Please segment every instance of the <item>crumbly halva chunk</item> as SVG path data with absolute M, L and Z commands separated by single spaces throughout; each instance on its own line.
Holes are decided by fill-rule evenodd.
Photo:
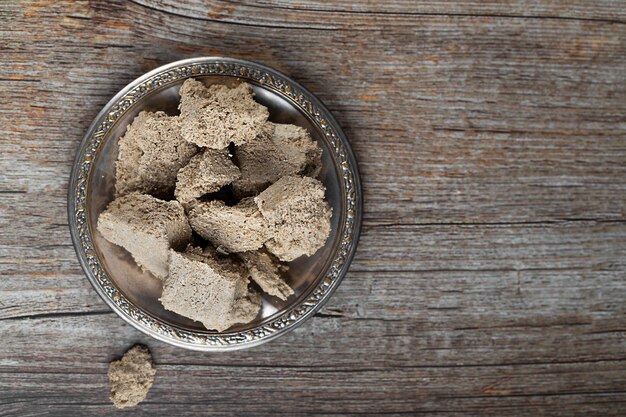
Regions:
M 150 272 L 160 279 L 164 279 L 168 273 L 168 252 L 170 248 L 184 248 L 190 240 L 192 232 L 183 208 L 177 201 L 163 201 L 149 195 L 134 193 L 130 193 L 112 201 L 98 219 L 97 229 L 105 239 L 126 249 L 132 256 L 141 268 Z
M 179 118 L 159 111 L 154 113 L 141 111 L 128 127 L 124 136 L 120 138 L 118 158 L 116 162 L 116 195 L 119 196 L 135 191 L 163 198 L 171 196 L 174 190 L 178 171 L 189 162 L 190 158 L 198 152 L 198 147 L 184 140 L 181 135 Z
M 189 142 L 204 147 L 215 149 L 224 149 L 232 142 L 236 145 L 240 145 L 254 139 L 260 132 L 269 115 L 267 108 L 254 101 L 252 87 L 246 83 L 242 83 L 233 88 L 223 85 L 212 85 L 207 87 L 201 82 L 191 79 L 187 79 L 180 88 L 181 134 Z
M 189 212 L 189 221 L 194 231 L 217 247 L 229 252 L 239 252 L 257 250 L 273 235 L 273 231 L 268 222 L 261 214 L 252 197 L 242 200 L 234 206 L 228 206 L 221 201 L 217 200 L 206 202 L 199 202 L 192 207 Z
M 248 278 L 243 267 L 230 258 L 218 259 L 219 255 L 205 252 L 201 254 L 191 251 L 180 253 L 171 250 L 169 261 L 169 276 L 164 283 L 163 291 L 160 301 L 166 309 L 200 322 L 208 329 L 220 331 L 224 331 L 236 323 L 248 323 L 256 317 L 261 307 L 261 300 L 259 295 L 253 291 L 248 289 Z
M 146 398 L 147 394 L 153 383 L 156 372 L 149 349 L 145 346 L 141 345 L 135 345 L 125 353 L 121 359 L 113 362 L 109 365 L 108 374 L 110 390 L 110 398 L 116 408 L 120 409 L 135 406 Z
M 260 286 L 263 291 L 270 295 L 275 296 L 285 301 L 290 295 L 294 294 L 294 290 L 286 283 L 282 276 L 282 272 L 286 271 L 288 267 L 282 265 L 268 253 L 261 251 L 244 252 L 239 254 L 247 268 L 251 278 L 254 281 Z
M 285 175 L 300 174 L 315 176 L 320 171 L 322 150 L 311 138 L 307 130 L 299 126 L 287 124 L 278 124 L 267 122 L 260 134 L 254 139 L 236 148 L 236 160 L 242 174 L 240 178 L 233 182 L 233 190 L 238 197 L 255 195 Z
M 313 178 L 297 176 L 287 176 L 282 178 L 261 193 L 255 199 L 261 213 L 274 227 L 273 237 L 265 243 L 267 249 L 283 261 L 291 261 L 303 255 L 311 256 L 324 244 L 330 233 L 330 227 L 331 209 L 324 199 L 325 189 L 321 182 Z
M 181 168 L 178 174 L 176 184 L 175 196 L 181 203 L 186 204 L 205 194 L 218 191 L 222 187 L 229 184 L 241 175 L 240 170 L 233 163 L 225 150 L 206 149 L 202 152 L 194 156 L 185 167 Z

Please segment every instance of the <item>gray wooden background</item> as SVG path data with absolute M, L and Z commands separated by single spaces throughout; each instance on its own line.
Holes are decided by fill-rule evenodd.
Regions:
M 0 416 L 118 415 L 107 399 L 107 363 L 138 341 L 149 345 L 159 366 L 156 381 L 146 401 L 125 415 L 426 415 L 615 416 L 626 414 L 626 2 L 606 0 L 469 2 L 465 1 L 218 1 L 2 1 L 0 13 Z M 256 60 L 285 71 L 318 95 L 333 111 L 349 137 L 360 164 L 365 198 L 363 235 L 350 273 L 324 310 L 292 334 L 261 347 L 229 354 L 190 353 L 153 340 L 127 326 L 97 297 L 78 264 L 68 231 L 66 197 L 71 164 L 82 136 L 99 110 L 119 89 L 142 73 L 174 60 L 203 55 L 223 55 Z

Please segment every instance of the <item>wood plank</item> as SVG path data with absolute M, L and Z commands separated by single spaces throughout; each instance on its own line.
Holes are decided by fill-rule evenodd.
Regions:
M 9 347 L 0 358 L 0 404 L 8 403 L 19 393 L 18 398 L 30 398 L 30 405 L 36 409 L 60 405 L 106 405 L 105 374 L 108 361 L 125 350 L 128 343 L 139 341 L 148 343 L 154 352 L 159 372 L 150 398 L 141 410 L 153 410 L 151 404 L 209 405 L 218 412 L 234 408 L 251 414 L 262 412 L 266 404 L 274 404 L 276 412 L 288 414 L 299 403 L 307 410 L 338 412 L 332 398 L 340 399 L 344 412 L 367 412 L 373 405 L 379 411 L 394 412 L 430 411 L 440 409 L 459 412 L 469 406 L 477 407 L 476 411 L 528 405 L 542 406 L 555 411 L 555 398 L 574 403 L 596 400 L 624 401 L 625 359 L 620 348 L 621 357 L 585 360 L 580 354 L 574 362 L 567 362 L 567 350 L 582 348 L 568 345 L 571 329 L 562 332 L 563 341 L 556 337 L 559 331 L 540 329 L 534 338 L 516 338 L 517 330 L 507 336 L 495 333 L 482 341 L 451 337 L 449 331 L 440 333 L 438 338 L 418 330 L 412 335 L 406 331 L 407 323 L 356 322 L 338 332 L 336 319 L 315 318 L 311 324 L 276 342 L 252 350 L 223 355 L 204 355 L 179 350 L 140 336 L 128 326 L 120 326 L 117 318 L 112 315 L 36 319 L 31 322 L 37 333 L 25 334 L 6 321 L 0 323 Z M 555 348 L 559 346 L 565 351 L 560 363 L 547 356 L 547 362 L 534 362 L 532 347 L 548 339 Z M 481 356 L 503 356 L 505 347 L 518 355 L 518 363 L 479 363 Z M 598 356 L 600 343 L 607 338 L 595 335 L 596 344 L 578 337 L 573 338 Z M 27 335 L 31 348 L 41 354 L 19 351 L 18 340 Z M 42 387 L 54 388 L 54 396 L 41 395 Z M 442 351 L 430 345 L 445 343 L 444 338 L 451 344 Z M 358 344 L 350 336 L 360 336 Z M 54 344 L 49 343 L 51 337 L 57 338 Z M 404 329 L 404 336 L 394 334 Z M 19 365 L 19 372 L 12 371 Z
M 579 269 L 625 271 L 626 225 L 623 221 L 611 222 L 571 222 L 506 225 L 481 224 L 473 225 L 406 225 L 373 227 L 374 232 L 364 233 L 359 244 L 359 249 L 352 269 L 356 271 L 365 270 L 373 271 L 386 270 L 406 271 L 435 270 L 494 270 Z
M 515 320 L 500 315 L 492 324 L 489 313 L 463 315 L 463 309 L 441 313 L 428 309 L 419 318 L 390 320 L 371 318 L 354 319 L 319 316 L 278 341 L 247 351 L 207 355 L 185 351 L 156 342 L 125 324 L 114 313 L 99 313 L 37 317 L 30 319 L 7 319 L 0 321 L 6 345 L 1 354 L 2 363 L 18 372 L 71 372 L 74 363 L 83 363 L 82 356 L 90 357 L 97 362 L 107 362 L 124 351 L 129 343 L 141 341 L 158 350 L 155 355 L 157 362 L 200 365 L 210 363 L 237 366 L 247 365 L 292 367 L 304 364 L 331 368 L 376 367 L 400 368 L 406 366 L 461 367 L 566 363 L 572 364 L 599 361 L 624 361 L 624 320 L 609 312 L 587 313 L 575 310 L 545 321 L 533 315 Z M 25 337 L 35 351 L 24 350 Z
M 624 394 L 619 392 L 599 394 L 598 389 L 610 389 L 621 382 L 610 362 L 587 367 L 586 371 L 599 378 L 606 377 L 604 386 L 588 387 L 585 383 L 585 375 L 562 366 L 555 369 L 535 369 L 533 374 L 540 375 L 547 370 L 561 379 L 539 378 L 527 374 L 517 378 L 501 378 L 497 369 L 442 370 L 438 369 L 406 369 L 396 378 L 390 379 L 386 372 L 374 370 L 339 372 L 326 372 L 315 369 L 248 368 L 239 366 L 235 372 L 231 367 L 162 366 L 157 372 L 155 385 L 141 408 L 142 416 L 168 405 L 176 405 L 186 416 L 203 410 L 213 415 L 222 415 L 237 409 L 246 414 L 268 415 L 268 408 L 271 404 L 272 415 L 314 415 L 332 414 L 339 415 L 336 402 L 329 399 L 328 394 L 334 394 L 331 398 L 344 397 L 351 413 L 377 414 L 381 404 L 391 413 L 421 414 L 439 410 L 444 413 L 477 415 L 510 412 L 526 416 L 539 410 L 559 413 L 556 402 L 565 398 L 568 403 L 563 411 L 579 415 L 609 401 L 624 401 Z M 40 384 L 50 384 L 58 378 L 57 374 L 24 374 L 0 374 L 0 384 L 8 378 L 17 379 L 21 389 L 20 393 L 30 400 L 28 408 L 23 404 L 13 404 L 15 411 L 26 411 L 50 409 L 56 415 L 77 410 L 98 410 L 106 415 L 113 414 L 100 385 L 106 382 L 104 377 L 94 380 L 89 373 L 70 373 L 58 392 L 64 397 L 52 396 L 44 398 L 38 396 Z M 550 385 L 554 391 L 546 395 L 521 394 L 517 388 L 535 384 L 537 390 Z M 458 396 L 446 394 L 449 381 L 453 381 L 464 388 Z M 437 401 L 423 401 L 422 396 L 428 393 L 442 395 Z M 78 386 L 84 395 L 79 398 L 76 394 Z M 224 385 L 239 388 L 223 390 Z M 280 385 L 271 384 L 277 380 L 283 381 Z M 571 394 L 564 393 L 568 390 L 574 390 Z M 619 415 L 608 410 L 610 415 Z M 267 383 L 259 387 L 259 382 Z
M 418 2 L 407 0 L 397 0 L 381 2 L 362 1 L 312 1 L 260 0 L 248 2 L 210 1 L 179 2 L 172 0 L 158 0 L 154 1 L 136 0 L 135 3 L 154 10 L 200 20 L 226 22 L 244 25 L 293 26 L 304 29 L 337 27 L 355 29 L 355 20 L 362 27 L 368 24 L 380 25 L 381 21 L 386 23 L 398 18 L 438 15 L 455 17 L 492 16 L 504 18 L 522 18 L 595 20 L 622 23 L 626 22 L 626 13 L 618 0 L 605 0 L 592 3 L 580 0 L 543 2 L 541 3 L 522 1 L 488 2 L 441 1 Z

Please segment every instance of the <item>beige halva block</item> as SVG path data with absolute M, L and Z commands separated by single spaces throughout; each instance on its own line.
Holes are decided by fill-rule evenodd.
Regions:
M 194 231 L 217 247 L 229 252 L 238 252 L 249 251 L 258 249 L 273 235 L 273 231 L 268 222 L 261 214 L 253 199 L 247 197 L 234 206 L 228 206 L 221 201 L 217 200 L 206 202 L 200 202 L 194 205 L 189 212 L 189 221 Z
M 285 282 L 283 275 L 288 269 L 288 267 L 281 265 L 279 261 L 265 251 L 261 251 L 243 252 L 239 254 L 249 272 L 251 279 L 257 283 L 265 293 L 279 298 L 285 300 L 290 296 L 294 294 L 294 290 Z
M 202 82 L 191 79 L 187 79 L 180 88 L 181 134 L 189 142 L 204 147 L 215 149 L 225 149 L 231 142 L 236 145 L 240 145 L 254 139 L 260 132 L 269 115 L 267 108 L 254 101 L 252 87 L 246 83 L 242 83 L 232 88 L 225 85 L 213 85 L 206 87 Z
M 191 158 L 188 164 L 178 172 L 175 194 L 177 200 L 184 204 L 191 202 L 205 194 L 216 192 L 222 187 L 229 184 L 234 180 L 241 176 L 240 170 L 233 163 L 225 150 L 217 150 L 207 149 Z
M 241 177 L 233 182 L 233 192 L 239 197 L 251 196 L 257 194 L 282 177 L 294 174 L 303 174 L 315 177 L 320 170 L 322 150 L 311 138 L 307 130 L 299 126 L 286 124 L 278 124 L 267 122 L 260 134 L 253 140 L 235 148 L 235 159 L 241 171 Z
M 298 176 L 287 176 L 282 178 L 261 193 L 255 199 L 260 211 L 274 229 L 273 237 L 264 243 L 268 250 L 283 261 L 291 261 L 303 255 L 311 256 L 325 243 L 330 233 L 330 227 L 331 209 L 324 199 L 325 188 L 321 182 L 313 178 Z
M 115 165 L 116 169 L 116 195 L 120 196 L 132 192 L 138 192 L 162 198 L 170 197 L 174 191 L 178 171 L 189 162 L 192 156 L 198 152 L 198 147 L 184 140 L 180 131 L 180 118 L 173 116 L 169 116 L 163 112 L 152 113 L 141 111 L 127 128 L 125 135 L 120 138 L 118 158 Z
M 168 254 L 170 248 L 184 248 L 191 238 L 191 229 L 189 225 L 182 206 L 176 201 L 164 201 L 148 195 L 136 193 L 130 193 L 112 201 L 98 219 L 97 229 L 105 239 L 127 250 L 141 268 L 150 272 L 160 279 L 164 279 L 168 273 Z
M 169 276 L 164 283 L 163 291 L 160 301 L 166 309 L 200 322 L 208 329 L 222 331 L 238 323 L 248 323 L 258 315 L 261 305 L 261 300 L 258 294 L 248 288 L 248 276 L 243 265 L 228 257 L 221 257 L 217 253 L 205 251 L 201 254 L 193 250 L 189 250 L 183 254 L 171 250 L 169 261 Z

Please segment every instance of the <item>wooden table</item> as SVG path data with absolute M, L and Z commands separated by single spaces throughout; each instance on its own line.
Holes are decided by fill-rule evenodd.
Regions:
M 505 6 L 491 2 L 394 0 L 390 2 L 314 1 L 201 2 L 203 1 L 6 1 L 0 7 L 0 416 L 117 415 L 107 397 L 107 364 L 136 342 L 149 344 L 158 365 L 157 379 L 145 402 L 126 415 L 272 415 L 508 415 L 617 416 L 626 414 L 626 3 L 608 0 L 507 1 Z M 146 71 L 175 60 L 202 55 L 222 55 L 257 60 L 288 73 L 320 97 L 334 113 L 350 139 L 360 165 L 365 199 L 363 231 L 357 255 L 343 284 L 322 311 L 290 335 L 255 349 L 225 354 L 192 353 L 152 340 L 124 323 L 98 298 L 77 262 L 67 226 L 66 197 L 71 164 L 82 136 L 101 107 L 123 86 Z

